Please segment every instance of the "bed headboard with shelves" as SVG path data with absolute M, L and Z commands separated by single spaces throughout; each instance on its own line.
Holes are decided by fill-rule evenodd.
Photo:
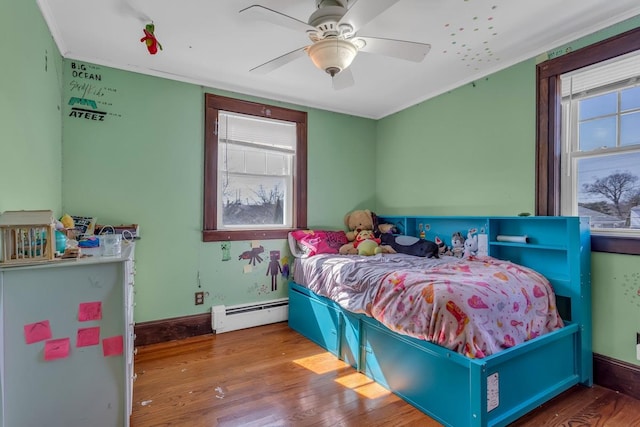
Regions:
M 484 249 L 489 256 L 529 267 L 544 275 L 551 283 L 558 298 L 558 308 L 564 320 L 577 323 L 582 331 L 581 338 L 583 376 L 592 371 L 591 342 L 592 315 L 591 310 L 591 269 L 590 226 L 588 217 L 540 216 L 518 217 L 464 216 L 454 217 L 422 216 L 389 216 L 379 215 L 379 223 L 389 223 L 394 224 L 398 233 L 418 237 L 423 230 L 426 239 L 434 241 L 437 236 L 450 246 L 452 233 L 459 232 L 466 238 L 469 230 L 476 230 L 474 234 L 485 235 L 478 242 L 487 241 Z M 504 241 L 502 236 L 527 238 L 523 242 Z

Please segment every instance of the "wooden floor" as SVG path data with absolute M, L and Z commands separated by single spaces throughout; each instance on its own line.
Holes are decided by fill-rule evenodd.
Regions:
M 148 346 L 140 348 L 135 360 L 137 379 L 134 385 L 132 427 L 161 426 L 386 426 L 441 426 L 439 424 L 289 328 L 286 322 L 217 335 L 210 335 Z M 591 388 L 576 386 L 518 421 L 512 426 L 564 426 L 568 427 L 597 426 L 627 427 L 640 426 L 640 401 L 599 386 Z

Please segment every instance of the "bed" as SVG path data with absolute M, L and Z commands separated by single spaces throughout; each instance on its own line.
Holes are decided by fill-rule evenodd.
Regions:
M 487 279 L 476 280 L 482 264 L 513 272 L 512 281 L 535 278 L 532 285 L 539 289 L 514 287 L 513 292 L 505 285 L 505 293 L 520 293 L 518 303 L 509 307 L 515 315 L 509 319 L 507 327 L 523 326 L 525 332 L 518 337 L 493 330 L 488 335 L 510 336 L 514 341 L 501 339 L 494 342 L 470 327 L 478 319 L 466 319 L 444 300 L 436 321 L 414 315 L 415 321 L 407 326 L 398 319 L 398 305 L 407 313 L 407 300 L 390 300 L 398 295 L 398 274 L 410 279 L 401 286 L 421 288 L 415 292 L 437 299 L 439 294 L 424 290 L 436 279 L 423 277 L 410 268 L 416 262 L 403 259 L 409 256 L 380 254 L 372 257 L 317 255 L 294 264 L 294 281 L 289 284 L 289 326 L 321 346 L 444 425 L 453 426 L 498 426 L 507 425 L 546 401 L 577 384 L 592 385 L 590 262 L 590 242 L 588 218 L 568 217 L 465 217 L 383 216 L 382 221 L 393 224 L 399 233 L 415 237 L 426 230 L 426 238 L 447 240 L 453 233 L 473 230 L 478 236 L 478 254 L 469 261 L 446 257 L 429 261 L 449 275 L 463 271 L 465 279 L 475 281 L 475 295 L 463 294 L 461 305 L 466 301 L 484 313 L 501 303 L 488 298 L 494 290 L 476 285 Z M 374 261 L 392 266 L 389 272 L 378 277 L 374 267 L 363 270 L 331 270 L 328 266 L 347 263 L 358 264 Z M 305 277 L 305 265 L 316 264 L 331 272 L 317 282 Z M 378 284 L 373 287 L 360 287 L 367 279 Z M 352 295 L 342 282 L 356 284 Z M 444 284 L 445 292 L 454 293 L 450 285 Z M 465 332 L 458 334 L 462 320 Z M 524 316 L 534 312 L 533 321 Z M 403 288 L 403 294 L 417 296 Z M 431 324 L 419 330 L 416 325 Z M 544 289 L 544 282 L 549 285 L 549 293 Z M 535 298 L 544 302 L 535 306 Z M 454 329 L 443 328 L 449 322 Z M 447 313 L 452 321 L 445 322 Z M 384 310 L 391 305 L 395 310 Z

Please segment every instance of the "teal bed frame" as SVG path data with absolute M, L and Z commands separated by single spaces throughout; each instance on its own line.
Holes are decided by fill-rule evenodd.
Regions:
M 447 426 L 505 426 L 576 384 L 593 385 L 591 331 L 590 238 L 588 218 L 570 217 L 464 217 L 386 216 L 381 221 L 395 224 L 401 234 L 418 236 L 421 229 L 426 231 L 426 238 L 433 241 L 436 235 L 448 243 L 452 233 L 458 231 L 465 235 L 470 228 L 487 235 L 487 251 L 488 255 L 532 268 L 544 275 L 552 284 L 558 298 L 558 307 L 566 327 L 481 359 L 472 359 L 435 344 L 395 333 L 370 317 L 354 313 L 294 282 L 289 283 L 289 326 L 439 422 Z M 527 236 L 526 243 L 498 241 L 497 236 Z

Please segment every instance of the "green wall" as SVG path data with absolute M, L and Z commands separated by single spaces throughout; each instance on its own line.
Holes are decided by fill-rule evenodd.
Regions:
M 271 279 L 267 272 L 269 250 L 280 250 L 283 257 L 288 251 L 285 240 L 264 241 L 263 261 L 245 272 L 246 261 L 237 259 L 241 253 L 251 249 L 250 242 L 231 242 L 231 260 L 223 261 L 221 243 L 201 243 L 204 124 L 204 92 L 255 100 L 255 98 L 70 60 L 64 60 L 63 157 L 63 211 L 72 215 L 96 216 L 100 224 L 139 223 L 142 237 L 136 246 L 136 322 L 203 313 L 216 304 L 237 304 L 287 297 L 287 288 L 280 277 L 277 291 L 271 292 Z M 342 228 L 343 214 L 356 207 L 372 206 L 376 187 L 369 170 L 375 162 L 376 123 L 372 120 L 288 105 L 284 106 L 308 111 L 308 223 L 312 227 Z M 71 108 L 78 107 L 107 113 L 101 122 L 99 115 L 75 113 Z M 194 291 L 206 292 L 205 305 L 194 306 Z M 78 104 L 78 98 L 95 101 L 96 106 Z
M 254 100 L 260 99 L 88 64 L 83 64 L 95 79 L 73 73 L 72 61 L 62 59 L 34 2 L 0 2 L 0 24 L 8 37 L 0 38 L 0 53 L 5 60 L 0 75 L 0 211 L 18 209 L 52 209 L 58 214 L 96 215 L 101 223 L 141 223 L 142 238 L 137 246 L 136 317 L 137 322 L 205 312 L 215 303 L 235 304 L 285 296 L 283 285 L 272 295 L 264 262 L 246 274 L 237 254 L 249 248 L 249 242 L 232 242 L 230 261 L 222 261 L 221 244 L 200 242 L 202 202 L 203 94 L 208 92 Z M 309 114 L 309 225 L 342 228 L 342 216 L 353 208 L 373 208 L 384 214 L 400 213 L 508 215 L 534 210 L 535 145 L 535 63 L 547 57 L 534 58 L 378 121 L 304 108 Z M 640 327 L 640 268 L 635 256 L 593 253 L 592 262 L 594 352 L 635 364 L 635 333 Z M 107 114 L 104 122 L 72 117 L 69 102 L 83 87 Z M 550 52 L 557 55 L 640 25 L 636 18 Z M 193 305 L 193 293 L 198 289 L 209 293 L 203 306 Z M 285 241 L 264 241 L 265 249 L 286 250 Z
M 513 215 L 523 212 L 533 212 L 534 206 L 533 190 L 535 183 L 535 67 L 533 61 L 527 61 L 490 76 L 380 120 L 378 124 L 377 165 L 377 207 L 380 213 L 395 214 L 467 215 Z
M 3 35 L 0 39 L 0 55 L 3 59 L 0 71 L 0 211 L 29 209 L 50 209 L 57 213 L 61 210 L 61 117 L 60 113 L 62 68 L 60 54 L 34 1 L 1 1 L 0 6 L 0 27 Z
M 378 121 L 377 148 L 377 206 L 379 213 L 446 215 L 514 215 L 535 210 L 535 72 L 536 60 L 531 59 Z M 636 364 L 636 332 L 640 330 L 640 264 L 636 256 L 592 253 L 593 324 L 593 351 L 620 360 Z M 555 56 L 630 29 L 640 26 L 640 16 L 552 51 Z

